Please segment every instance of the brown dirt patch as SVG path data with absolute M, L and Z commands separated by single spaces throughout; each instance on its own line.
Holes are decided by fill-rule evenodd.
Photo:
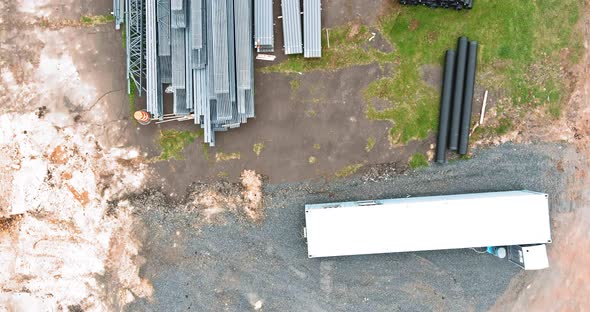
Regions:
M 90 201 L 88 192 L 86 191 L 79 192 L 72 186 L 71 185 L 67 185 L 68 190 L 71 192 L 74 197 L 82 206 L 86 206 Z
M 63 164 L 67 163 L 68 158 L 63 146 L 59 145 L 61 146 L 58 146 L 54 149 L 49 157 L 49 160 L 54 164 Z
M 355 38 L 358 34 L 360 30 L 360 23 L 357 21 L 351 25 L 351 27 L 349 33 L 347 34 L 347 38 L 350 39 L 351 39 Z
M 13 231 L 19 225 L 21 218 L 22 220 L 22 215 L 14 215 L 7 218 L 0 218 L 0 234 L 3 233 L 9 233 Z
M 418 20 L 414 19 L 412 19 L 409 24 L 408 29 L 412 31 L 414 31 L 418 29 L 420 25 L 420 22 Z

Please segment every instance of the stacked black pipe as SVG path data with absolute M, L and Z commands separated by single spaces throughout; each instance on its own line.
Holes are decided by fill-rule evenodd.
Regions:
M 439 120 L 439 128 L 436 159 L 437 163 L 446 163 L 447 148 L 453 151 L 457 151 L 461 155 L 467 154 L 469 139 L 475 81 L 478 42 L 474 41 L 468 42 L 467 37 L 459 37 L 457 51 L 449 50 L 446 52 L 441 99 L 441 104 Z
M 422 5 L 427 6 L 433 8 L 448 8 L 460 10 L 465 8 L 467 9 L 471 9 L 473 5 L 473 0 L 399 0 L 400 4 L 405 5 Z

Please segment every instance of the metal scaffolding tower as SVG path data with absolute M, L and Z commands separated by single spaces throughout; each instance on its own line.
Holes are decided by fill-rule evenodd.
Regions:
M 134 83 L 137 90 L 141 96 L 143 87 L 142 82 L 145 75 L 145 65 L 144 44 L 145 40 L 144 23 L 144 4 L 143 0 L 126 0 L 126 37 L 127 67 L 128 93 L 131 93 L 131 83 Z

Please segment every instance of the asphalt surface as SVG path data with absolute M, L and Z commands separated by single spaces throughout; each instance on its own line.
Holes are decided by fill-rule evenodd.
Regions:
M 479 254 L 470 249 L 314 259 L 307 259 L 306 245 L 301 232 L 304 225 L 304 204 L 337 201 L 524 189 L 547 192 L 550 196 L 552 214 L 568 211 L 561 194 L 565 184 L 563 170 L 570 170 L 561 163 L 574 150 L 564 145 L 504 145 L 496 148 L 479 152 L 471 159 L 402 174 L 387 175 L 376 177 L 359 176 L 330 183 L 304 183 L 271 185 L 265 186 L 266 218 L 262 224 L 252 224 L 231 213 L 226 213 L 222 223 L 199 226 L 199 212 L 188 213 L 175 210 L 180 204 L 160 194 L 140 203 L 145 207 L 138 213 L 146 226 L 138 231 L 144 243 L 141 255 L 147 259 L 139 274 L 152 281 L 155 291 L 153 301 L 139 300 L 126 307 L 130 311 L 248 311 L 259 305 L 261 311 L 484 311 L 490 308 L 507 287 L 511 279 L 526 277 L 516 266 L 487 254 Z

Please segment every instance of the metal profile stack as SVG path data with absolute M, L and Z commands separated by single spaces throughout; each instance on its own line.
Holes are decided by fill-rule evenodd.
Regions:
M 255 11 L 254 16 L 255 46 L 258 53 L 274 52 L 274 34 L 273 11 L 273 0 L 255 0 L 254 7 Z
M 162 121 L 171 119 L 190 118 L 204 129 L 204 141 L 213 146 L 215 142 L 215 132 L 238 127 L 254 116 L 254 85 L 252 13 L 252 0 L 144 0 L 121 0 L 126 4 L 128 61 L 129 84 L 135 83 L 139 91 L 146 90 L 146 109 L 154 119 Z M 172 93 L 173 114 L 164 115 L 164 90 Z M 273 49 L 272 38 L 272 0 L 270 0 L 270 14 L 264 18 L 270 21 L 270 35 L 263 49 Z
M 302 40 L 301 19 L 300 0 L 282 0 L 282 16 L 283 26 L 284 48 L 286 55 L 293 54 L 299 54 L 303 53 Z
M 125 1 L 123 0 L 113 0 L 113 10 L 112 15 L 114 16 L 115 22 L 115 26 L 116 30 L 120 30 L 120 25 L 123 23 L 124 19 L 125 5 Z
M 304 36 L 303 34 L 304 42 L 304 58 L 317 58 L 321 57 L 321 0 L 303 0 L 303 16 L 304 20 L 303 24 Z
M 146 70 L 146 102 L 147 110 L 151 112 L 154 116 L 154 118 L 159 118 L 163 113 L 160 107 L 158 84 L 158 75 L 157 52 L 158 52 L 156 40 L 156 34 L 157 30 L 156 25 L 157 18 L 156 17 L 156 5 L 155 1 L 148 0 L 146 3 Z

